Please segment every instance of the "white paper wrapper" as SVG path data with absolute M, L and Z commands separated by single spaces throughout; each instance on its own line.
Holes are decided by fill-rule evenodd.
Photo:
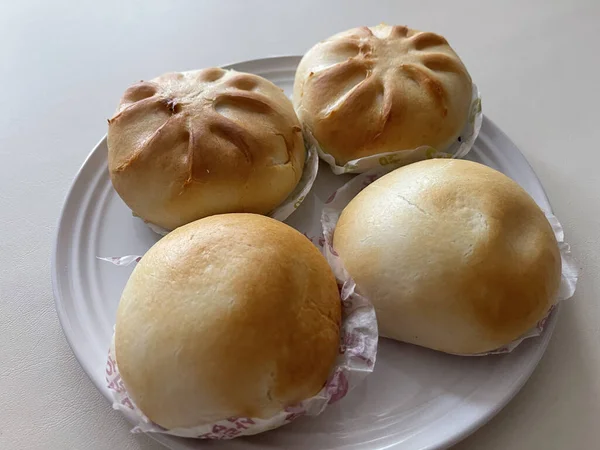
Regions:
M 357 176 L 333 193 L 327 201 L 322 212 L 321 221 L 325 243 L 325 255 L 337 278 L 343 282 L 351 279 L 338 255 L 333 248 L 333 237 L 335 228 L 343 209 L 357 194 L 374 181 L 388 172 L 380 168 Z M 575 291 L 579 273 L 578 267 L 570 252 L 570 247 L 564 240 L 564 233 L 561 225 L 556 217 L 549 211 L 544 211 L 554 231 L 560 249 L 562 264 L 561 282 L 558 296 L 555 304 L 572 297 Z M 554 311 L 554 305 L 545 317 L 538 322 L 536 326 L 511 343 L 491 352 L 472 355 L 459 355 L 463 356 L 482 356 L 492 354 L 508 353 L 515 349 L 524 339 L 537 336 L 543 332 L 549 317 Z
M 132 431 L 161 433 L 184 437 L 207 439 L 229 439 L 240 436 L 255 434 L 282 426 L 301 416 L 314 416 L 320 414 L 326 407 L 342 398 L 362 381 L 373 369 L 376 358 L 378 337 L 375 313 L 372 304 L 354 292 L 354 283 L 349 279 L 346 284 L 340 286 L 342 307 L 342 322 L 339 353 L 334 366 L 326 383 L 319 393 L 297 405 L 288 407 L 270 419 L 246 418 L 242 417 L 228 418 L 214 423 L 191 428 L 165 429 L 153 423 L 140 411 L 129 397 L 119 373 L 115 358 L 114 337 L 110 347 L 106 367 L 106 382 L 113 399 L 113 408 L 123 412 L 135 426 Z M 134 255 L 119 257 L 97 258 L 119 266 L 127 266 L 139 261 L 142 256 Z
M 305 140 L 317 149 L 320 158 L 330 165 L 333 172 L 337 175 L 351 173 L 362 173 L 378 167 L 390 171 L 401 166 L 425 159 L 440 158 L 460 158 L 465 156 L 471 149 L 479 133 L 483 117 L 480 92 L 474 83 L 472 89 L 472 98 L 468 120 L 457 141 L 441 152 L 430 146 L 422 146 L 415 149 L 408 149 L 374 155 L 350 161 L 343 166 L 337 165 L 334 157 L 322 150 L 314 137 L 308 130 L 304 130 Z
M 316 148 L 309 144 L 307 147 L 307 156 L 302 176 L 296 187 L 284 201 L 276 208 L 268 214 L 268 216 L 280 221 L 287 219 L 301 204 L 311 189 L 318 173 L 319 161 Z M 171 231 L 152 223 L 144 221 L 149 228 L 156 233 L 164 236 Z

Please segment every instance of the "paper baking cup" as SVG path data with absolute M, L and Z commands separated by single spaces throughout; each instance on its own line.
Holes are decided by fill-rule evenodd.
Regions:
M 295 188 L 283 202 L 276 208 L 267 215 L 279 221 L 284 221 L 300 206 L 311 189 L 318 173 L 319 161 L 316 148 L 311 145 L 307 145 L 307 157 L 302 175 L 298 183 Z M 144 221 L 149 228 L 156 233 L 163 236 L 167 234 L 171 231 L 149 222 Z
M 385 174 L 386 170 L 378 169 L 357 176 L 334 192 L 327 201 L 322 212 L 321 222 L 324 239 L 324 245 L 325 255 L 336 276 L 341 282 L 352 281 L 333 245 L 333 238 L 336 225 L 343 210 L 350 201 L 361 191 L 370 184 Z M 525 339 L 541 335 L 550 316 L 554 312 L 555 306 L 559 302 L 571 298 L 575 291 L 579 273 L 578 267 L 571 254 L 570 247 L 564 240 L 563 228 L 557 218 L 549 211 L 543 211 L 552 227 L 557 240 L 561 256 L 562 264 L 561 282 L 559 292 L 554 306 L 551 307 L 547 315 L 532 328 L 517 339 L 506 345 L 490 352 L 459 356 L 479 356 L 508 353 L 512 351 Z
M 321 149 L 316 139 L 309 130 L 304 129 L 305 141 L 316 148 L 320 158 L 330 166 L 334 174 L 363 173 L 372 169 L 379 168 L 390 171 L 401 166 L 426 159 L 439 158 L 460 158 L 465 156 L 471 149 L 480 131 L 483 117 L 480 92 L 473 82 L 472 87 L 472 98 L 467 122 L 456 141 L 447 148 L 441 151 L 431 146 L 423 146 L 416 148 L 383 153 L 353 160 L 342 166 L 337 165 L 334 157 Z
M 227 439 L 259 433 L 282 426 L 302 416 L 315 416 L 321 414 L 327 406 L 342 398 L 372 372 L 376 358 L 378 337 L 376 316 L 373 307 L 368 300 L 354 292 L 354 283 L 349 278 L 340 288 L 340 300 L 342 304 L 342 319 L 339 352 L 333 368 L 324 386 L 316 395 L 297 404 L 287 407 L 276 415 L 268 419 L 241 417 L 225 418 L 218 422 L 189 428 L 166 429 L 150 421 L 137 407 L 127 392 L 117 366 L 114 347 L 114 336 L 109 350 L 105 373 L 106 380 L 113 402 L 113 408 L 121 411 L 135 426 L 132 431 L 137 432 L 163 433 L 182 437 L 206 439 Z M 139 261 L 142 256 L 131 255 L 122 257 L 98 258 L 120 266 L 130 265 Z

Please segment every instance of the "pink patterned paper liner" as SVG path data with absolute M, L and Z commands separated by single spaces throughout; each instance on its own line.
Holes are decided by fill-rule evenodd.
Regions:
M 339 282 L 351 284 L 355 287 L 333 246 L 333 234 L 342 211 L 349 202 L 365 188 L 373 182 L 388 172 L 387 170 L 375 169 L 358 175 L 330 195 L 323 209 L 321 219 L 325 254 Z M 561 284 L 558 297 L 555 303 L 549 310 L 545 317 L 540 320 L 533 328 L 509 344 L 490 352 L 457 356 L 480 356 L 509 353 L 513 350 L 525 339 L 538 336 L 542 334 L 549 319 L 554 312 L 558 303 L 573 296 L 579 276 L 580 270 L 571 254 L 570 247 L 564 240 L 564 233 L 561 225 L 557 218 L 549 211 L 543 211 L 552 227 L 559 245 L 562 263 Z
M 169 434 L 178 436 L 205 439 L 229 439 L 240 436 L 255 434 L 285 425 L 302 416 L 312 416 L 320 414 L 330 404 L 337 402 L 362 381 L 373 370 L 376 358 L 378 335 L 374 309 L 368 301 L 354 292 L 354 285 L 351 280 L 339 286 L 342 305 L 342 322 L 339 352 L 335 365 L 323 389 L 313 397 L 304 401 L 297 405 L 288 407 L 272 418 L 264 419 L 240 417 L 224 419 L 218 422 L 187 429 L 168 430 L 150 421 L 137 407 L 129 396 L 119 373 L 114 351 L 114 336 L 109 351 L 105 371 L 106 384 L 113 398 L 113 408 L 120 410 L 136 424 L 132 432 L 149 432 Z M 118 266 L 126 266 L 137 262 L 142 258 L 136 254 L 118 257 L 97 258 Z M 322 237 L 308 238 L 318 247 L 324 242 Z

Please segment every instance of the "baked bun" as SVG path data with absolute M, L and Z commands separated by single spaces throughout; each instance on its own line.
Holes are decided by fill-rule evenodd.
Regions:
M 316 394 L 326 381 L 338 352 L 341 315 L 341 304 L 335 278 L 324 258 L 313 244 L 296 230 L 274 219 L 254 214 L 227 214 L 209 217 L 178 228 L 153 246 L 135 268 L 123 292 L 117 314 L 115 334 L 116 361 L 127 392 L 144 414 L 156 423 L 168 429 L 193 427 L 232 417 L 269 418 L 284 409 Z
M 342 213 L 336 226 L 333 244 L 349 274 L 354 278 L 360 292 L 370 299 L 375 307 L 381 336 L 455 354 L 476 354 L 497 349 L 521 336 L 546 315 L 557 297 L 561 276 L 561 259 L 555 235 L 545 215 L 535 202 L 519 185 L 503 174 L 483 165 L 469 161 L 440 159 L 423 161 L 395 170 L 369 185 L 349 203 Z
M 208 215 L 231 212 L 249 212 L 267 214 L 285 200 L 300 180 L 305 160 L 305 150 L 300 125 L 291 103 L 282 90 L 269 81 L 256 75 L 214 68 L 195 71 L 165 74 L 148 82 L 140 82 L 126 90 L 116 114 L 109 120 L 108 141 L 108 163 L 113 186 L 127 205 L 142 219 L 170 230 Z
M 360 27 L 343 32 L 317 44 L 305 54 L 296 72 L 293 97 L 295 109 L 307 133 L 311 134 L 324 152 L 333 156 L 339 166 L 359 158 L 386 152 L 408 150 L 427 145 L 442 151 L 456 140 L 467 122 L 472 93 L 472 81 L 464 65 L 443 37 L 433 33 L 416 31 L 403 26 L 378 25 L 374 27 Z

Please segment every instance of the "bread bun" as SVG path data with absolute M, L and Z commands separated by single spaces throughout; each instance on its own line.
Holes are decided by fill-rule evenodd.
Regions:
M 341 315 L 341 304 L 335 278 L 324 258 L 313 244 L 296 230 L 271 218 L 252 214 L 228 214 L 208 217 L 179 228 L 162 239 L 149 250 L 135 268 L 125 288 L 118 308 L 115 333 L 116 361 L 128 394 L 144 414 L 156 423 L 168 429 L 193 427 L 232 417 L 269 418 L 284 409 L 316 394 L 326 381 L 338 352 Z
M 521 336 L 546 315 L 557 297 L 561 276 L 561 259 L 555 235 L 543 212 L 534 201 L 519 185 L 503 174 L 483 165 L 469 161 L 440 159 L 424 161 L 395 170 L 369 185 L 349 203 L 342 213 L 336 226 L 333 244 L 347 270 L 357 283 L 358 290 L 372 301 L 376 310 L 381 336 L 455 354 L 476 354 L 497 349 Z
M 305 149 L 299 123 L 291 103 L 279 87 L 259 76 L 216 68 L 167 74 L 146 82 L 140 82 L 127 89 L 116 113 L 109 121 L 108 140 L 108 163 L 113 186 L 127 205 L 144 220 L 170 230 L 197 219 L 215 214 L 231 212 L 249 212 L 267 214 L 285 200 L 300 180 L 305 160 Z
M 296 72 L 293 100 L 295 109 L 306 131 L 314 137 L 323 151 L 333 156 L 339 166 L 359 158 L 386 152 L 408 150 L 427 145 L 442 151 L 456 140 L 467 122 L 472 93 L 472 81 L 462 62 L 443 37 L 433 33 L 416 31 L 403 26 L 378 25 L 374 27 L 360 27 L 337 34 L 313 47 L 305 54 Z

